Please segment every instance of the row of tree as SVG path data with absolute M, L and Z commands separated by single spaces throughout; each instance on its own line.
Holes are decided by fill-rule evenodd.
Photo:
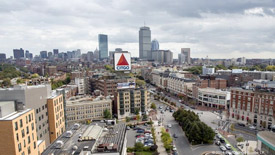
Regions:
M 199 116 L 194 113 L 194 112 L 181 109 L 180 109 L 175 112 L 174 112 L 173 116 L 185 132 L 185 134 L 189 141 L 191 143 L 194 145 L 204 143 L 204 144 L 208 144 L 213 143 L 215 132 L 208 126 L 204 123 L 200 121 Z
M 174 147 L 170 144 L 172 144 L 173 140 L 169 133 L 164 130 L 166 129 L 162 128 L 161 131 L 161 139 L 164 145 L 164 147 L 166 150 L 166 151 L 170 152 L 170 150 Z

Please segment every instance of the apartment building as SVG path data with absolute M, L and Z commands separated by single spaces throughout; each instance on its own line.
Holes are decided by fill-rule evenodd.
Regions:
M 50 142 L 49 125 L 47 105 L 47 100 L 51 93 L 51 85 L 37 85 L 33 86 L 21 85 L 17 85 L 12 88 L 8 88 L 0 89 L 0 100 L 5 101 L 16 101 L 16 103 L 26 107 L 27 108 L 34 109 L 35 113 L 34 118 L 35 116 L 36 130 L 37 134 L 36 141 L 39 140 L 45 141 L 46 146 L 49 146 Z
M 19 109 L 17 112 L 15 109 L 15 101 L 1 101 L 0 104 L 0 108 L 3 113 L 1 113 L 0 120 L 0 136 L 1 134 L 0 143 L 0 154 L 7 155 L 19 155 L 38 154 L 43 153 L 38 151 L 38 145 L 36 128 L 35 117 L 35 111 L 32 109 Z
M 146 89 L 138 88 L 140 89 L 124 89 L 118 90 L 118 91 L 115 96 L 114 112 L 117 114 L 118 119 L 125 119 L 126 117 L 130 117 L 135 115 L 135 111 L 136 109 L 143 113 L 145 113 L 147 108 L 147 104 L 149 99 L 149 94 Z
M 70 123 L 79 122 L 84 122 L 87 120 L 96 120 L 103 119 L 104 117 L 104 112 L 106 109 L 110 111 L 111 115 L 112 113 L 112 99 L 111 101 L 110 97 L 105 97 L 101 96 L 96 98 L 94 98 L 90 96 L 74 96 L 76 97 L 72 97 L 66 101 L 66 116 L 68 124 Z
M 96 89 L 101 90 L 99 91 L 103 92 L 104 96 L 111 96 L 115 95 L 115 93 L 117 90 L 117 83 L 124 83 L 135 82 L 135 78 L 129 77 L 119 77 L 115 78 L 116 77 L 112 78 L 108 78 L 100 79 L 96 80 Z
M 196 98 L 199 104 L 200 105 L 213 108 L 220 109 L 228 109 L 228 106 L 230 102 L 230 92 L 228 91 L 223 91 L 218 89 L 212 88 L 198 88 L 198 96 Z
M 229 118 L 234 121 L 239 122 L 246 124 L 253 124 L 258 126 L 259 127 L 268 128 L 270 130 L 271 126 L 275 125 L 275 95 L 274 91 L 272 92 L 267 92 L 260 90 L 249 90 L 238 88 L 234 88 L 232 89 L 231 90 L 231 99 L 230 110 L 230 114 Z
M 61 94 L 57 94 L 57 92 L 53 92 L 51 97 L 47 99 L 47 106 L 48 110 L 49 122 L 50 142 L 50 143 L 54 142 L 65 130 L 65 123 L 64 108 L 63 95 Z

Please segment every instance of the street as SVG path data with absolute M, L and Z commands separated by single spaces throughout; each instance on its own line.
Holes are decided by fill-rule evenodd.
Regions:
M 166 129 L 167 127 L 167 125 L 170 124 L 173 126 L 170 128 L 168 128 L 169 130 L 170 135 L 176 134 L 178 138 L 175 138 L 173 137 L 174 144 L 175 144 L 179 155 L 198 155 L 206 151 L 220 151 L 219 147 L 213 144 L 214 145 L 203 145 L 191 146 L 188 141 L 182 129 L 179 125 L 174 119 L 171 112 L 168 110 L 163 112 L 165 113 L 161 115 L 160 111 L 159 106 L 163 106 L 165 111 L 165 109 L 167 105 L 164 104 L 158 101 L 155 100 L 152 102 L 156 103 L 158 110 L 158 118 L 163 118 L 163 124 Z

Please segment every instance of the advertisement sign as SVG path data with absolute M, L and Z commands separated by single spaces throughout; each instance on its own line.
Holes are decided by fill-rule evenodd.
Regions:
M 127 71 L 131 70 L 131 58 L 130 53 L 114 53 L 114 61 L 115 71 Z
M 232 73 L 242 73 L 242 69 L 232 69 Z
M 135 88 L 135 84 L 136 86 L 135 82 L 130 82 L 126 83 L 117 83 L 117 89 L 122 89 Z

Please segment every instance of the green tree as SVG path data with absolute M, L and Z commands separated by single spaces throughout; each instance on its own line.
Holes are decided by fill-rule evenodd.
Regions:
M 33 75 L 32 73 L 31 78 L 38 78 L 40 76 L 36 73 L 34 74 Z
M 156 104 L 155 103 L 151 103 L 151 109 L 155 109 L 154 110 L 156 109 Z
M 216 66 L 215 69 L 216 70 L 226 70 L 227 68 L 223 65 L 220 64 Z
M 16 83 L 19 84 L 26 82 L 22 79 L 17 79 Z
M 126 122 L 130 122 L 130 118 L 128 117 L 126 117 Z
M 148 118 L 148 117 L 145 113 L 143 116 L 143 120 L 147 120 Z
M 143 151 L 144 147 L 144 145 L 140 142 L 136 143 L 135 142 L 134 148 L 135 146 L 135 151 L 138 152 L 139 152 Z
M 5 78 L 2 83 L 2 86 L 9 87 L 11 84 L 10 78 Z
M 111 119 L 112 117 L 110 111 L 107 109 L 105 109 L 103 115 L 105 119 Z
M 243 142 L 244 140 L 244 138 L 243 137 L 239 137 L 235 140 L 238 142 Z
M 144 80 L 136 79 L 136 84 L 141 87 L 146 85 L 146 82 Z
M 187 71 L 188 71 L 192 73 L 193 74 L 198 75 L 202 73 L 202 66 L 196 66 L 192 67 L 184 70 Z
M 135 108 L 134 111 L 135 114 L 138 115 L 139 115 L 140 109 L 139 108 Z

